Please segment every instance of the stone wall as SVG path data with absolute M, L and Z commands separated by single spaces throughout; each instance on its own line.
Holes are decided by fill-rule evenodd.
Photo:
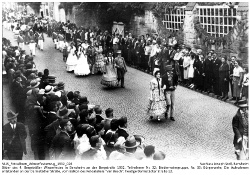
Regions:
M 152 12 L 153 11 L 146 10 L 145 13 L 145 15 L 141 16 L 134 16 L 134 18 L 133 18 L 128 26 L 125 26 L 129 32 L 131 32 L 134 36 L 145 35 L 148 33 L 158 33 L 157 29 L 158 25 L 158 21 L 157 20 L 154 16 Z

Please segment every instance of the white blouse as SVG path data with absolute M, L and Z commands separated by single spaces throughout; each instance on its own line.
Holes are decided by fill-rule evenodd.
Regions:
M 237 69 L 236 66 L 233 70 L 233 76 L 238 77 L 240 77 L 240 73 L 244 72 L 244 71 L 239 65 Z

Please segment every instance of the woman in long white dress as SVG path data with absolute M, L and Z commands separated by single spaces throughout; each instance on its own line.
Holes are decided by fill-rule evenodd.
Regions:
M 74 73 L 77 76 L 83 76 L 88 75 L 90 74 L 90 70 L 89 65 L 87 59 L 86 51 L 85 50 L 83 51 L 80 50 L 79 54 L 79 58 L 77 64 L 75 68 Z
M 75 53 L 76 48 L 75 47 L 73 44 L 73 42 L 70 47 L 71 47 L 68 56 L 66 63 L 66 70 L 69 72 L 74 71 L 76 66 L 78 62 L 77 57 Z
M 191 57 L 189 58 L 191 58 L 189 63 L 190 63 L 188 74 L 189 82 L 190 85 L 189 86 L 190 88 L 194 88 L 193 80 L 194 76 L 194 69 L 195 55 L 191 55 Z

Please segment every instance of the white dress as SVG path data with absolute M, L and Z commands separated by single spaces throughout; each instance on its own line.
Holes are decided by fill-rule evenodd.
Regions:
M 188 74 L 188 78 L 194 78 L 194 66 L 193 68 L 194 62 L 196 60 L 192 59 L 190 61 L 190 65 Z
M 71 71 L 75 70 L 75 68 L 78 62 L 76 54 L 74 53 L 76 49 L 74 46 L 72 49 L 71 49 L 66 62 L 66 69 L 67 71 Z
M 91 74 L 90 73 L 90 70 L 89 65 L 87 61 L 87 56 L 82 53 L 81 53 L 78 61 L 74 71 L 74 74 L 78 76 L 87 75 Z

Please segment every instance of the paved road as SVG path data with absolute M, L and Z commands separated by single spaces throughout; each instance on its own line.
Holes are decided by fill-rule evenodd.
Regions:
M 81 94 L 87 96 L 89 101 L 94 104 L 100 104 L 104 110 L 109 107 L 114 108 L 114 117 L 128 116 L 128 129 L 130 134 L 140 134 L 146 137 L 145 143 L 155 145 L 157 149 L 164 151 L 167 155 L 167 159 L 171 160 L 186 159 L 192 160 L 217 159 L 235 159 L 233 144 L 233 133 L 231 123 L 233 115 L 236 113 L 237 109 L 235 106 L 215 99 L 196 92 L 180 86 L 176 89 L 176 110 L 175 115 L 176 121 L 164 120 L 160 122 L 155 122 L 149 121 L 145 111 L 148 102 L 149 92 L 149 82 L 153 77 L 145 73 L 129 67 L 125 79 L 125 89 L 118 88 L 116 89 L 107 89 L 100 84 L 101 76 L 97 75 L 79 78 L 74 76 L 74 74 L 65 72 L 65 64 L 62 60 L 62 53 L 54 49 L 54 46 L 51 38 L 45 37 L 44 51 L 37 50 L 37 55 L 34 59 L 39 71 L 43 71 L 46 67 L 50 70 L 50 74 L 57 75 L 57 82 L 62 81 L 66 84 L 65 89 L 69 91 L 79 90 Z M 7 85 L 3 83 L 3 109 L 4 123 L 6 123 L 6 113 L 11 107 L 9 98 Z M 15 41 L 12 32 L 3 29 L 3 36 L 8 38 L 14 45 Z M 23 159 L 34 159 L 30 147 L 30 142 L 28 137 L 28 144 L 29 148 L 28 155 Z M 26 48 L 26 53 L 29 53 L 27 45 Z

